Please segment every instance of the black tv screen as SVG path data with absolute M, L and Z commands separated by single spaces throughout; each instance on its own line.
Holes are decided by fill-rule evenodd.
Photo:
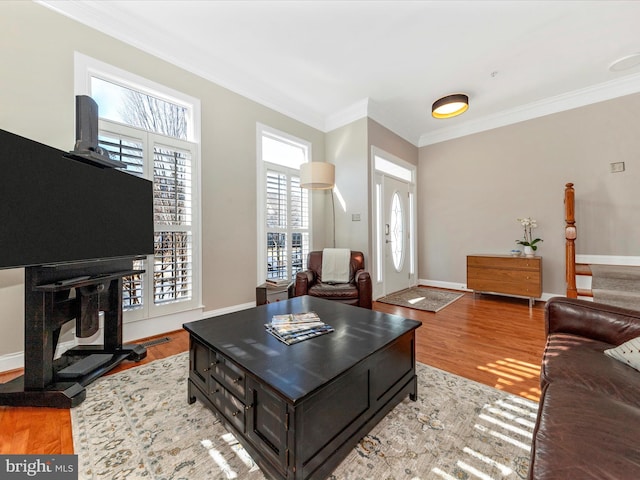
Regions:
M 0 129 L 0 268 L 8 268 L 54 264 L 89 260 L 139 256 L 153 253 L 153 215 L 152 182 L 111 168 L 103 168 L 65 157 L 62 151 Z

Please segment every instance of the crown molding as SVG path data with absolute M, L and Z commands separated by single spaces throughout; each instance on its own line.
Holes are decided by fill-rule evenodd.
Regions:
M 324 126 L 324 131 L 329 132 L 349 124 L 362 118 L 369 116 L 370 105 L 371 100 L 367 97 L 345 108 L 330 115 L 325 119 Z
M 324 132 L 329 132 L 336 129 L 366 117 L 370 118 L 391 131 L 413 145 L 417 146 L 418 139 L 410 134 L 396 121 L 376 102 L 367 97 L 338 112 L 328 116 L 325 122 Z
M 409 133 L 407 129 L 398 122 L 396 120 L 393 116 L 384 110 L 378 103 L 371 101 L 369 107 L 368 117 L 370 118 L 405 140 L 415 146 L 418 145 L 419 138 Z
M 125 32 L 130 31 L 144 32 L 141 38 L 152 39 L 158 34 L 152 29 L 145 29 L 145 22 L 133 17 L 125 18 L 115 16 L 107 1 L 72 1 L 64 2 L 64 9 L 59 8 L 56 2 L 48 0 L 33 0 L 38 4 L 55 12 L 120 41 L 193 74 L 288 117 L 301 122 L 313 128 L 325 132 L 326 118 L 312 109 L 289 98 L 285 93 L 271 89 L 265 90 L 265 83 L 256 78 L 252 78 L 246 73 L 220 63 L 222 74 L 213 75 L 176 56 L 168 54 L 160 49 L 153 46 L 153 42 L 141 41 Z
M 144 32 L 142 38 L 153 39 L 157 33 L 146 27 L 139 19 L 116 17 L 108 2 L 93 0 L 64 2 L 64 8 L 59 8 L 58 3 L 50 0 L 34 0 L 38 4 L 130 45 L 263 106 L 325 133 L 365 117 L 371 118 L 414 145 L 421 147 L 512 124 L 631 94 L 640 92 L 640 74 L 630 75 L 614 80 L 542 100 L 450 127 L 442 128 L 423 134 L 417 139 L 412 135 L 371 99 L 367 98 L 333 114 L 326 116 L 290 98 L 283 92 L 272 89 L 265 89 L 264 83 L 233 67 L 220 64 L 221 73 L 213 75 L 176 56 L 167 54 L 150 42 L 142 42 L 125 32 L 132 31 Z
M 568 110 L 640 92 L 640 74 L 634 74 L 617 79 L 527 104 L 513 109 L 507 110 L 453 127 L 440 129 L 421 135 L 417 146 L 422 147 L 472 134 L 477 133 Z

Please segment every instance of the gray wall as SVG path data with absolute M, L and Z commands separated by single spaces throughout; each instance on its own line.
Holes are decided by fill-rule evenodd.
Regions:
M 336 247 L 363 251 L 368 258 L 369 250 L 368 240 L 369 236 L 368 205 L 367 119 L 363 118 L 345 126 L 332 131 L 326 134 L 326 149 L 327 161 L 336 164 L 336 191 L 340 193 L 334 193 L 336 222 Z M 361 221 L 352 221 L 353 213 L 361 215 Z M 339 200 L 339 194 L 344 200 L 344 209 Z
M 404 160 L 415 165 L 418 165 L 418 148 L 370 118 L 363 118 L 326 134 L 326 161 L 336 164 L 336 187 L 344 201 L 344 209 L 335 196 L 336 218 L 336 246 L 363 251 L 368 265 L 371 252 L 372 206 L 370 201 L 371 157 L 371 147 L 375 146 Z M 360 214 L 361 221 L 353 221 L 353 214 Z M 331 223 L 326 223 L 328 230 Z
M 531 216 L 538 220 L 539 228 L 533 232 L 544 240 L 538 251 L 543 258 L 543 292 L 555 294 L 566 294 L 564 275 L 564 185 L 569 182 L 575 183 L 578 236 L 576 247 L 578 254 L 640 256 L 640 133 L 640 93 L 420 148 L 419 157 L 419 278 L 466 286 L 466 255 L 473 253 L 508 253 L 523 233 L 515 218 Z M 610 162 L 625 162 L 626 170 L 622 173 L 609 173 Z
M 64 150 L 71 150 L 75 139 L 74 112 L 74 50 L 200 99 L 202 112 L 201 180 L 202 198 L 202 290 L 205 311 L 247 303 L 255 300 L 256 258 L 256 122 L 260 122 L 312 142 L 313 160 L 325 160 L 324 133 L 298 122 L 203 79 L 31 2 L 0 1 L 0 61 L 2 68 L 0 79 L 0 128 Z M 23 350 L 23 270 L 0 271 L 0 355 Z
M 409 142 L 388 129 L 374 120 L 370 119 L 368 121 L 369 147 L 374 146 L 379 148 L 409 163 L 417 166 L 419 162 L 419 148 Z M 369 148 L 369 156 L 371 153 L 371 148 Z

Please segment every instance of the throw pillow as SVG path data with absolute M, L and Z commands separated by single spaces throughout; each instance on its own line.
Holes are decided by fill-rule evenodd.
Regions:
M 604 353 L 609 356 L 617 360 L 630 366 L 635 369 L 640 371 L 640 337 L 637 337 L 626 342 L 614 348 L 605 350 Z

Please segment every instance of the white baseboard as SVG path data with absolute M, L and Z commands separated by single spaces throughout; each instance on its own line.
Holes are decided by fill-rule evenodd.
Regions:
M 124 323 L 123 328 L 123 339 L 125 343 L 182 329 L 184 323 L 195 321 L 255 307 L 255 302 L 247 303 L 204 312 L 201 308 L 164 316 Z M 103 331 L 101 327 L 96 334 L 88 338 L 78 338 L 74 336 L 73 340 L 58 343 L 54 357 L 58 358 L 61 354 L 73 347 L 81 345 L 103 344 Z M 24 350 L 0 356 L 0 372 L 24 368 Z
M 228 313 L 232 313 L 243 310 L 251 308 L 256 307 L 256 302 L 250 302 L 241 304 L 214 310 L 207 311 L 202 313 L 202 318 L 208 318 L 223 315 Z
M 423 279 L 418 279 L 418 285 L 422 285 L 439 288 L 470 292 L 471 290 L 467 289 L 466 284 L 457 283 L 453 282 L 448 282 L 431 280 Z
M 589 264 L 616 265 L 636 266 L 640 266 L 640 257 L 636 256 L 626 256 L 604 255 L 576 255 L 576 263 Z
M 0 372 L 8 371 L 23 368 L 24 362 L 24 351 L 7 354 L 0 357 Z
M 448 282 L 438 281 L 423 279 L 419 279 L 417 284 L 421 285 L 434 287 L 461 291 L 466 292 L 471 292 L 473 291 L 467 288 L 466 284 L 462 284 L 453 282 Z M 559 294 L 547 293 L 543 292 L 539 300 L 547 301 L 551 298 L 558 296 L 566 296 Z M 498 295 L 505 295 L 503 294 L 495 294 Z M 520 298 L 526 298 L 524 297 L 517 297 Z

